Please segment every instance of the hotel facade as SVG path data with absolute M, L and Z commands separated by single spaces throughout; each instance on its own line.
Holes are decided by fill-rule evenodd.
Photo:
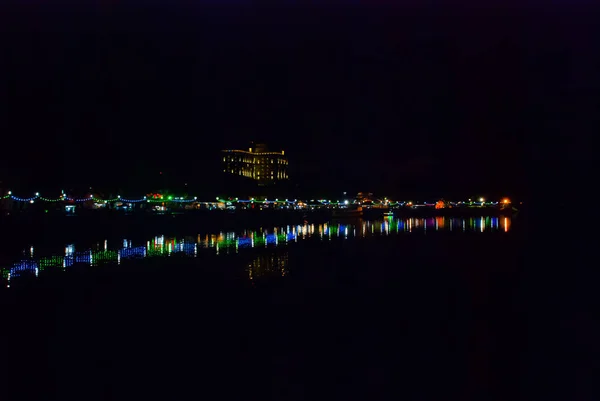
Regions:
M 222 156 L 223 172 L 229 174 L 246 177 L 255 180 L 260 186 L 273 185 L 279 181 L 288 180 L 288 162 L 283 150 L 280 152 L 273 152 L 268 150 L 266 145 L 262 144 L 255 144 L 247 150 L 222 150 Z

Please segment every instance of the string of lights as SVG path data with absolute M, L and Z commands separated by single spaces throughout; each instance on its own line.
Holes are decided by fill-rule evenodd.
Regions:
M 304 204 L 308 206 L 336 206 L 347 205 L 357 202 L 345 200 L 343 201 L 338 200 L 334 201 L 324 199 L 305 201 L 294 199 L 287 199 L 281 200 L 277 198 L 273 200 L 265 199 L 256 199 L 252 198 L 246 199 L 233 198 L 225 199 L 216 197 L 216 201 L 198 201 L 197 197 L 190 198 L 169 196 L 151 197 L 144 196 L 137 199 L 131 199 L 123 198 L 118 195 L 114 198 L 103 199 L 97 196 L 91 195 L 89 197 L 77 198 L 70 197 L 64 194 L 57 198 L 50 198 L 44 197 L 37 193 L 33 196 L 29 197 L 20 197 L 13 195 L 10 190 L 6 195 L 0 196 L 0 200 L 10 199 L 17 202 L 34 203 L 38 201 L 53 203 L 60 202 L 69 202 L 82 203 L 86 202 L 105 203 L 121 202 L 124 203 L 162 203 L 166 202 L 177 203 L 194 203 L 194 202 L 207 204 L 222 203 L 230 205 L 235 204 L 268 204 L 295 205 Z M 404 201 L 391 201 L 386 198 L 385 200 L 368 202 L 368 204 L 376 206 L 388 206 L 392 207 L 403 206 L 417 207 L 422 206 L 435 206 L 435 203 Z M 470 199 L 466 202 L 461 201 L 457 202 L 448 202 L 449 204 L 457 206 L 463 205 L 468 206 L 491 206 L 501 204 L 508 204 L 511 202 L 506 198 L 500 201 L 486 201 L 481 197 L 477 202 Z
M 11 199 L 18 202 L 27 202 L 31 203 L 37 200 L 53 203 L 60 202 L 88 202 L 92 201 L 98 203 L 118 202 L 129 203 L 154 202 L 182 202 L 186 203 L 195 202 L 198 198 L 188 199 L 181 197 L 174 197 L 170 196 L 165 199 L 149 199 L 145 196 L 139 199 L 128 199 L 119 197 L 104 199 L 91 195 L 89 197 L 81 198 L 73 198 L 63 194 L 58 198 L 49 198 L 42 196 L 38 193 L 31 197 L 24 198 L 13 195 L 10 190 L 6 195 L 0 196 L 0 199 Z

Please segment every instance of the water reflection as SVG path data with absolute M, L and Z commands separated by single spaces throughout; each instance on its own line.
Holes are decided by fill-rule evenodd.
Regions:
M 251 280 L 262 277 L 269 276 L 285 276 L 288 272 L 287 268 L 288 264 L 288 252 L 283 252 L 281 253 L 265 254 L 257 256 L 253 261 L 247 265 L 248 277 Z
M 78 250 L 74 244 L 67 244 L 62 252 L 43 257 L 36 251 L 34 256 L 34 245 L 23 250 L 24 259 L 2 269 L 2 278 L 8 288 L 12 279 L 24 275 L 37 276 L 50 269 L 60 269 L 65 270 L 76 264 L 94 266 L 110 263 L 122 264 L 123 260 L 170 256 L 174 254 L 196 257 L 202 252 L 213 252 L 218 255 L 239 253 L 252 248 L 275 248 L 285 246 L 289 243 L 313 238 L 325 241 L 395 235 L 420 232 L 425 234 L 435 231 L 485 233 L 492 232 L 509 232 L 512 218 L 486 216 L 465 218 L 447 217 L 410 218 L 388 218 L 373 221 L 361 220 L 346 223 L 338 222 L 332 223 L 295 225 L 234 232 L 221 232 L 217 234 L 199 234 L 195 237 L 178 238 L 174 237 L 157 236 L 135 247 L 131 240 L 124 239 L 112 248 L 108 240 L 96 244 L 95 248 Z M 259 256 L 249 267 L 249 278 L 260 276 L 264 272 L 275 269 L 284 275 L 287 256 Z

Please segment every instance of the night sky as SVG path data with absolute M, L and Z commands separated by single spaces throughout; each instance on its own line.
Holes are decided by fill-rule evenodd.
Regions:
M 22 2 L 20 6 L 5 6 L 1 12 L 0 77 L 2 152 L 0 159 L 0 187 L 57 191 L 65 185 L 139 189 L 158 186 L 161 170 L 174 183 L 189 182 L 193 188 L 211 188 L 219 179 L 219 149 L 248 147 L 249 141 L 266 141 L 273 150 L 284 149 L 290 160 L 290 176 L 300 188 L 327 188 L 351 191 L 362 190 L 409 196 L 468 196 L 476 194 L 525 196 L 536 153 L 545 147 L 565 148 L 588 130 L 592 111 L 582 105 L 598 92 L 598 52 L 593 50 L 599 30 L 591 16 L 586 19 L 580 11 L 557 6 L 550 8 L 481 7 L 389 5 L 298 6 L 282 1 L 277 8 L 230 2 L 220 6 L 197 2 L 192 6 L 176 1 L 168 5 L 145 6 L 106 1 L 75 8 Z M 579 159 L 588 147 L 579 144 L 566 152 Z

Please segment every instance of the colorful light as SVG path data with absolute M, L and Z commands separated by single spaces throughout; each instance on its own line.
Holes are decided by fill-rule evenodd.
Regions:
M 49 198 L 41 196 L 37 191 L 34 196 L 26 198 L 17 197 L 9 190 L 6 195 L 0 196 L 0 200 L 5 199 L 11 199 L 15 201 L 29 203 L 38 199 L 44 202 L 49 202 L 53 203 L 62 201 L 79 203 L 91 201 L 99 203 L 104 203 L 121 201 L 127 203 L 157 203 L 165 202 L 190 203 L 195 202 L 206 205 L 215 205 L 215 202 L 200 202 L 197 197 L 186 198 L 170 195 L 164 199 L 162 194 L 151 194 L 135 199 L 123 198 L 119 195 L 112 199 L 102 199 L 96 196 L 92 195 L 77 199 L 70 197 L 63 193 L 57 198 Z M 326 207 L 331 208 L 342 207 L 351 203 L 359 203 L 361 202 L 347 200 L 337 201 L 322 199 L 310 202 L 296 199 L 286 199 L 281 201 L 277 198 L 274 200 L 257 200 L 251 197 L 247 200 L 237 198 L 229 198 L 226 200 L 216 197 L 217 202 L 222 203 L 230 202 L 230 204 L 241 203 L 259 203 L 264 204 L 285 203 L 292 207 L 306 205 L 312 208 L 317 207 Z M 387 197 L 383 200 L 364 204 L 367 208 L 387 205 L 393 207 L 406 206 L 410 207 L 415 206 L 436 206 L 436 203 L 405 201 L 390 201 Z M 499 202 L 490 202 L 486 204 L 494 205 L 501 203 L 506 205 L 512 203 L 508 198 L 504 198 Z M 470 198 L 468 203 L 462 201 L 456 202 L 448 201 L 447 204 L 452 205 L 469 204 Z M 482 207 L 485 203 L 485 199 L 482 197 L 478 199 Z

